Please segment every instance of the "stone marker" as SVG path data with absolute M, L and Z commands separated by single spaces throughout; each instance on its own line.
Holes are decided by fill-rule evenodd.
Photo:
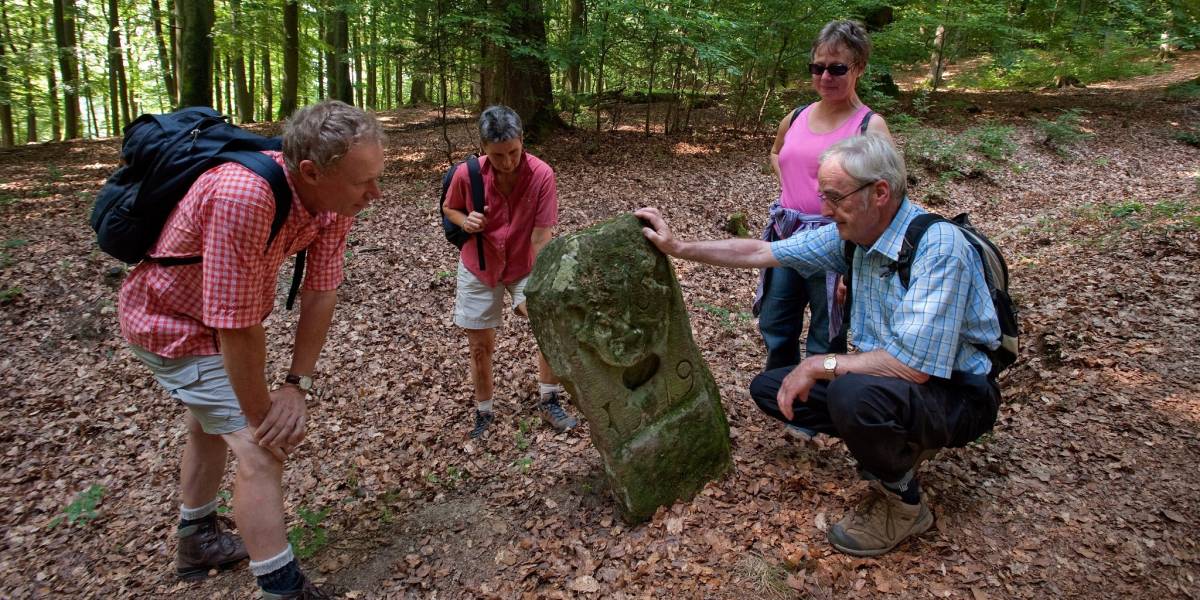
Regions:
M 641 222 L 630 213 L 578 233 L 553 240 L 539 255 L 526 291 L 531 324 L 539 346 L 590 425 L 591 439 L 600 453 L 607 476 L 623 517 L 632 524 L 652 517 L 658 507 L 692 497 L 708 481 L 721 475 L 730 464 L 729 432 L 716 384 L 695 344 L 677 280 L 668 259 L 643 237 Z

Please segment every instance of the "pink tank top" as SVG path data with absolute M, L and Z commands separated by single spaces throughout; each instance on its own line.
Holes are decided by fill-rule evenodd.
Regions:
M 779 153 L 779 164 L 781 179 L 780 206 L 809 214 L 819 214 L 821 210 L 817 177 L 819 156 L 829 147 L 840 140 L 858 135 L 862 120 L 870 109 L 866 105 L 862 106 L 833 131 L 819 135 L 811 132 L 808 125 L 808 117 L 814 105 L 810 105 L 801 112 L 785 135 L 784 143 Z

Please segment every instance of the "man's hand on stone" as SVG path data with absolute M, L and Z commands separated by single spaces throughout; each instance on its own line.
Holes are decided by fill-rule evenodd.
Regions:
M 810 357 L 799 364 L 785 377 L 778 391 L 776 400 L 782 414 L 789 420 L 794 418 L 793 404 L 797 399 L 801 402 L 806 402 L 809 393 L 816 381 L 813 371 L 814 367 L 823 370 L 822 357 Z
M 306 433 L 306 416 L 305 393 L 296 386 L 286 384 L 271 392 L 271 406 L 266 417 L 256 430 L 255 438 L 259 445 L 271 449 L 281 449 L 285 454 L 302 441 Z
M 636 216 L 648 222 L 650 227 L 643 227 L 643 234 L 649 240 L 662 252 L 671 256 L 676 256 L 678 242 L 673 236 L 661 214 L 657 208 L 651 207 L 644 207 L 633 212 Z
M 463 223 L 462 228 L 466 233 L 476 233 L 482 231 L 486 228 L 487 218 L 485 214 L 488 208 L 485 205 L 483 213 L 471 211 Z

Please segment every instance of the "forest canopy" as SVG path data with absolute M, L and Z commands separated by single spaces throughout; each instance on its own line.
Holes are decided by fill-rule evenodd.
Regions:
M 896 92 L 892 73 L 919 71 L 927 88 L 1028 89 L 1130 77 L 1160 70 L 1175 51 L 1194 49 L 1200 40 L 1200 4 L 1186 0 L 956 0 L 951 2 L 656 0 L 366 0 L 17 0 L 0 4 L 0 145 L 119 135 L 122 127 L 141 112 L 164 112 L 183 105 L 207 104 L 244 122 L 280 119 L 300 105 L 331 96 L 375 111 L 431 103 L 470 109 L 499 100 L 514 106 L 534 129 L 568 123 L 599 128 L 603 106 L 618 102 L 664 102 L 669 108 L 655 130 L 669 133 L 687 129 L 691 108 L 720 103 L 729 109 L 734 127 L 755 127 L 778 119 L 800 98 L 811 41 L 824 23 L 835 18 L 860 18 L 873 33 L 874 52 L 859 92 L 869 104 L 885 110 Z M 961 61 L 966 66 L 951 83 L 941 80 L 946 65 Z

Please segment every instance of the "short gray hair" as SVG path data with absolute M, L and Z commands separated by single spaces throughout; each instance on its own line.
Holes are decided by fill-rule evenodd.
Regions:
M 892 200 L 904 198 L 907 186 L 907 173 L 905 163 L 903 158 L 888 138 L 880 134 L 868 132 L 867 134 L 847 138 L 832 145 L 821 155 L 819 161 L 822 165 L 831 160 L 838 160 L 842 169 L 861 184 L 881 180 L 888 181 Z
M 841 45 L 847 48 L 854 57 L 855 64 L 850 66 L 866 67 L 871 53 L 871 41 L 865 28 L 861 23 L 851 20 L 836 20 L 828 23 L 824 26 L 813 43 L 810 53 L 810 61 L 814 58 L 819 48 L 828 45 Z
M 523 133 L 522 123 L 518 114 L 509 107 L 502 105 L 494 105 L 487 108 L 480 114 L 479 121 L 480 138 L 483 143 L 498 143 L 522 137 Z
M 291 171 L 298 172 L 300 162 L 310 160 L 321 170 L 333 167 L 358 142 L 375 142 L 382 146 L 386 143 L 386 137 L 375 115 L 336 100 L 326 100 L 297 110 L 288 120 L 283 127 L 283 152 L 286 164 Z

